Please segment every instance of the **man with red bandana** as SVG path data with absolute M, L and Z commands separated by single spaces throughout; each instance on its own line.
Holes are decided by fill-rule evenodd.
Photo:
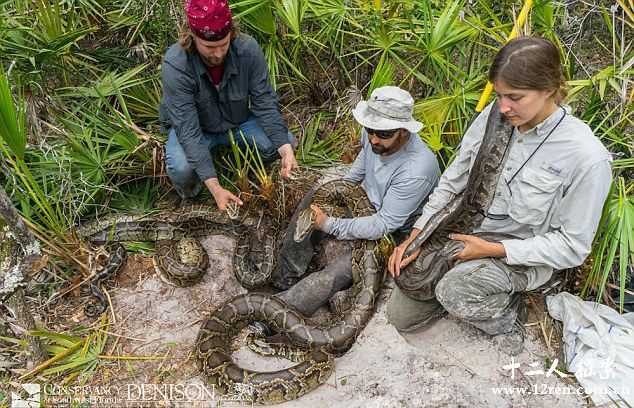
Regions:
M 215 147 L 230 144 L 230 132 L 240 147 L 256 147 L 265 163 L 281 158 L 281 175 L 287 178 L 297 166 L 292 145 L 294 138 L 288 130 L 279 110 L 278 98 L 270 83 L 267 66 L 262 50 L 254 39 L 240 32 L 234 22 L 227 0 L 188 0 L 185 6 L 189 29 L 181 35 L 179 41 L 168 49 L 162 64 L 163 95 L 160 108 L 161 123 L 168 134 L 166 149 L 166 163 L 167 173 L 180 197 L 186 199 L 195 197 L 202 188 L 201 181 L 211 192 L 220 210 L 224 211 L 230 202 L 243 205 L 239 198 L 219 185 L 211 155 Z

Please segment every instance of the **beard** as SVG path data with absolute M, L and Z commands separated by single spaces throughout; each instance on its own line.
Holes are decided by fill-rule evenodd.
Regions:
M 211 67 L 222 65 L 224 62 L 224 56 L 223 58 L 207 57 L 203 57 L 203 59 L 206 64 L 207 65 Z
M 371 145 L 372 152 L 376 154 L 380 155 L 384 153 L 388 150 L 386 147 L 379 145 Z

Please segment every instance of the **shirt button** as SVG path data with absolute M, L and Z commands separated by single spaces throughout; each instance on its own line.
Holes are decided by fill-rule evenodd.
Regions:
M 517 143 L 521 143 L 524 141 L 522 139 L 518 139 L 517 142 Z
M 511 171 L 512 169 L 512 167 L 506 167 L 506 170 Z

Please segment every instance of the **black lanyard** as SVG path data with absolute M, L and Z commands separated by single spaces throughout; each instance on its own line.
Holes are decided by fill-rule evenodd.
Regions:
M 560 106 L 563 112 L 563 114 L 555 125 L 544 138 L 530 155 L 512 176 L 509 180 L 504 180 L 507 187 L 511 196 L 512 196 L 512 191 L 510 187 L 510 184 L 523 168 L 530 160 L 546 141 L 563 120 L 566 115 L 566 110 Z M 496 220 L 503 220 L 509 217 L 505 214 L 496 214 L 486 213 L 485 217 Z M 512 137 L 515 131 L 515 127 L 514 126 L 512 133 L 510 140 L 512 140 Z

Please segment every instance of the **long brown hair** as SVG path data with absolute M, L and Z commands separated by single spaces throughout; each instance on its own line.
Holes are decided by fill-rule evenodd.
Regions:
M 567 94 L 565 79 L 562 72 L 559 50 L 551 41 L 538 37 L 521 37 L 510 41 L 498 52 L 489 71 L 488 78 L 491 83 L 500 79 L 513 88 L 540 90 L 551 90 L 556 92 L 552 95 L 556 104 L 561 103 Z
M 187 25 L 179 35 L 179 39 L 178 41 L 182 48 L 187 52 L 195 52 L 196 50 L 195 44 L 193 39 L 194 35 L 191 31 Z M 232 27 L 230 32 L 231 40 L 235 39 L 240 33 L 240 28 L 238 23 L 234 20 L 232 23 Z

